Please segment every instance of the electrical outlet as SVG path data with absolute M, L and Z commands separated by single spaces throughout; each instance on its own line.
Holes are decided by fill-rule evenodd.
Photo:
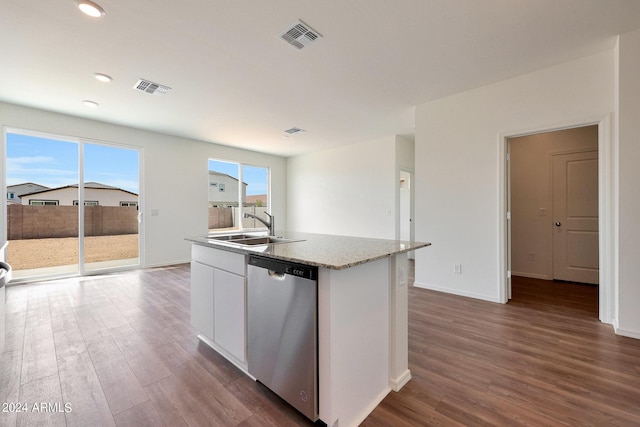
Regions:
M 456 274 L 460 274 L 462 273 L 461 268 L 461 264 L 454 264 L 454 273 Z
M 529 253 L 528 256 L 528 260 L 532 262 L 536 260 L 536 254 L 534 253 Z

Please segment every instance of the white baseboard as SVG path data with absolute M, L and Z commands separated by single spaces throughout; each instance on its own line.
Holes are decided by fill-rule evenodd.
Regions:
M 187 259 L 189 260 L 179 261 L 166 262 L 150 264 L 146 264 L 142 267 L 138 267 L 141 268 L 152 268 L 165 267 L 183 264 L 189 264 L 191 261 L 191 259 Z
M 614 325 L 614 330 L 616 334 L 622 336 L 636 339 L 640 339 L 640 331 L 636 331 L 628 330 L 617 327 L 617 325 Z
M 498 303 L 502 303 L 499 297 L 493 297 L 481 294 L 472 293 L 472 292 L 463 291 L 456 289 L 448 288 L 432 285 L 427 284 L 420 282 L 415 282 L 414 285 L 416 287 L 435 291 L 447 293 L 460 296 L 468 297 L 481 300 Z
M 397 392 L 401 390 L 411 379 L 411 373 L 409 369 L 406 369 L 399 377 L 390 380 L 390 384 L 391 388 L 394 392 Z
M 512 271 L 511 275 L 514 276 L 537 279 L 546 280 L 553 280 L 553 277 L 548 275 L 536 274 L 532 273 L 518 272 Z

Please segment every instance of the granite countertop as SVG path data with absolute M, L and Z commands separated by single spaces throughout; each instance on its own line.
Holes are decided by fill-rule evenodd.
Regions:
M 276 236 L 294 240 L 293 242 L 267 244 L 248 247 L 242 247 L 221 241 L 215 240 L 208 236 L 189 238 L 185 239 L 194 243 L 238 253 L 262 255 L 266 257 L 320 267 L 340 270 L 373 261 L 393 255 L 407 252 L 431 245 L 430 243 L 364 238 L 295 232 L 275 232 Z

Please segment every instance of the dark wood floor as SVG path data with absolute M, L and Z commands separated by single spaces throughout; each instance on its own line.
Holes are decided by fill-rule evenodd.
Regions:
M 594 286 L 519 278 L 513 278 L 513 298 L 508 304 L 502 305 L 410 287 L 409 309 L 409 364 L 414 378 L 398 393 L 391 393 L 366 421 L 364 426 L 487 425 L 511 426 L 516 425 L 544 426 L 549 425 L 589 426 L 640 425 L 640 341 L 615 335 L 611 326 L 598 322 L 598 289 Z
M 199 343 L 189 323 L 189 265 L 183 265 L 103 276 L 10 287 L 7 291 L 7 342 L 0 360 L 0 403 L 27 403 L 27 412 L 0 412 L 0 425 L 165 426 L 295 426 L 312 424 L 258 383 L 253 382 L 209 348 Z M 521 279 L 514 279 L 513 300 L 505 306 L 410 287 L 410 368 L 414 378 L 398 393 L 391 393 L 363 424 L 367 426 L 490 425 L 640 425 L 640 341 L 616 336 L 610 327 L 597 321 L 597 287 Z M 41 403 L 53 404 L 37 413 L 32 405 Z M 64 413 L 66 402 L 72 411 Z

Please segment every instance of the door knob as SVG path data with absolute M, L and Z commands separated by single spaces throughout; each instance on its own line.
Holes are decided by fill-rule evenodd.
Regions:
M 555 226 L 558 227 L 562 226 L 561 225 L 561 222 L 555 222 Z

